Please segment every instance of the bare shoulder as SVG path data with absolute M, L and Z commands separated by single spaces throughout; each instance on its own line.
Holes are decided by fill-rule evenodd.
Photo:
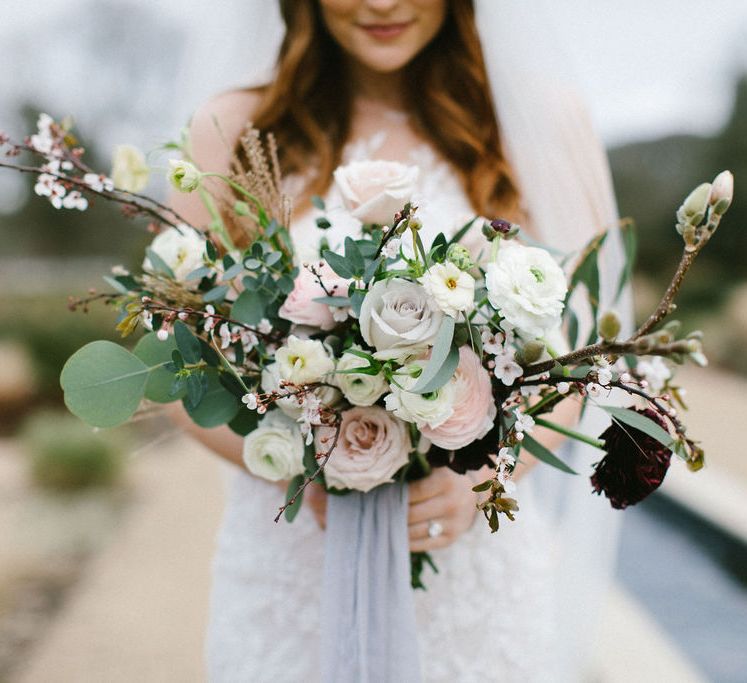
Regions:
M 198 166 L 204 171 L 225 172 L 228 168 L 234 146 L 247 123 L 251 120 L 262 98 L 262 90 L 255 89 L 230 90 L 213 97 L 198 108 L 192 118 L 190 125 L 190 135 L 193 157 Z

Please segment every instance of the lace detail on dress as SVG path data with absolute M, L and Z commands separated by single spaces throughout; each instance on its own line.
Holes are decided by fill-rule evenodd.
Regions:
M 449 548 L 433 553 L 440 574 L 426 573 L 427 591 L 418 591 L 416 601 L 424 679 L 429 683 L 496 681 L 529 683 L 564 680 L 554 667 L 557 636 L 553 602 L 553 567 L 550 555 L 551 539 L 545 522 L 536 514 L 529 482 L 520 481 L 518 495 L 522 510 L 515 523 L 505 522 L 497 534 L 491 535 L 480 516 L 471 529 Z M 323 560 L 323 536 L 309 511 L 303 508 L 293 524 L 271 522 L 283 495 L 277 488 L 234 469 L 214 564 L 214 580 L 207 647 L 209 678 L 215 683 L 290 683 L 319 680 L 317 650 L 319 619 L 319 591 Z M 451 234 L 473 214 L 456 172 L 424 144 L 410 150 L 405 161 L 416 164 L 421 170 L 416 197 L 428 240 L 440 231 Z M 301 261 L 318 258 L 318 241 L 325 237 L 332 248 L 339 248 L 346 235 L 357 235 L 361 225 L 342 215 L 340 199 L 333 187 L 325 198 L 332 227 L 324 232 L 314 224 L 320 213 L 316 208 L 295 219 L 292 234 Z M 345 160 L 376 158 L 386 139 L 385 131 L 346 146 Z

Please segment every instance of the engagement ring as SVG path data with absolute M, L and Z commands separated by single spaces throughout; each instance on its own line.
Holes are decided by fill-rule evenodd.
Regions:
M 430 521 L 428 525 L 428 536 L 431 538 L 435 538 L 441 535 L 444 530 L 442 524 L 436 521 Z

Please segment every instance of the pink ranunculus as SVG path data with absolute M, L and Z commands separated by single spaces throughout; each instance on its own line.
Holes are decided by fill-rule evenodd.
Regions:
M 406 424 L 381 407 L 355 407 L 343 412 L 339 439 L 324 469 L 326 483 L 332 487 L 342 489 L 353 489 L 366 492 L 377 486 L 391 481 L 394 474 L 407 463 L 411 445 L 408 429 Z M 335 431 L 333 427 L 320 427 L 316 434 L 316 447 L 319 452 L 325 452 L 330 448 Z
M 455 375 L 450 381 L 454 386 L 455 392 L 453 414 L 443 423 L 436 428 L 421 427 L 421 433 L 434 444 L 444 449 L 457 450 L 482 437 L 492 428 L 497 412 L 491 389 L 490 373 L 482 366 L 480 359 L 469 346 L 462 346 L 459 351 L 460 359 Z
M 299 273 L 294 282 L 294 288 L 280 308 L 279 315 L 283 318 L 297 324 L 317 327 L 323 330 L 332 330 L 336 324 L 330 306 L 313 300 L 328 295 L 320 284 L 317 277 L 306 267 L 301 267 Z M 338 276 L 326 263 L 321 262 L 314 265 L 314 270 L 319 274 L 326 289 L 333 296 L 347 296 L 349 281 Z

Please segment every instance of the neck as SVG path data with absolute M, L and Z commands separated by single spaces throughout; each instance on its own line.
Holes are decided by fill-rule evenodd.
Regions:
M 349 67 L 351 80 L 354 85 L 353 97 L 355 101 L 378 104 L 390 109 L 399 110 L 405 110 L 404 83 L 404 75 L 401 70 L 389 73 L 384 73 L 373 71 L 362 64 L 351 60 Z

